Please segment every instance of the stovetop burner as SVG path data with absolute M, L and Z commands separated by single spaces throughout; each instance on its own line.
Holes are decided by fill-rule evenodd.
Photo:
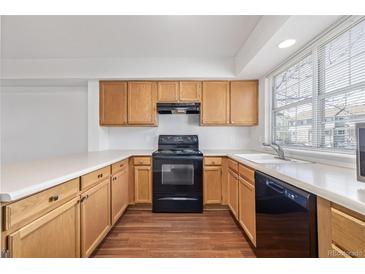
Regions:
M 180 155 L 187 156 L 191 155 L 194 156 L 198 155 L 202 155 L 202 153 L 199 149 L 198 135 L 160 135 L 159 137 L 158 150 L 153 153 L 153 155 L 168 155 L 175 156 Z

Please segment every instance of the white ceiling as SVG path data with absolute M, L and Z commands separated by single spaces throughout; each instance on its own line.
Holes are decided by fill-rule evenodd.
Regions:
M 262 77 L 342 17 L 340 16 L 304 16 L 286 15 L 260 16 L 233 15 L 229 16 L 1 16 L 2 79 L 158 79 L 256 79 Z M 280 49 L 276 46 L 283 40 L 288 38 L 293 38 L 298 41 L 292 48 Z
M 3 16 L 2 23 L 2 52 L 4 58 L 99 58 L 122 57 L 233 57 L 246 40 L 257 23 L 261 16 Z

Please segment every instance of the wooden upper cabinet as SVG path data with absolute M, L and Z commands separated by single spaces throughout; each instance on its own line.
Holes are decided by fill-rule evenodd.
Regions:
M 201 125 L 223 125 L 229 123 L 229 82 L 225 81 L 204 81 L 203 84 L 202 97 L 201 120 Z
M 158 97 L 157 101 L 160 102 L 177 102 L 179 98 L 179 82 L 164 81 L 162 82 L 158 82 Z
M 157 83 L 155 82 L 139 81 L 141 82 L 128 82 L 128 124 L 135 125 L 156 125 L 156 112 L 157 90 Z
M 234 81 L 230 83 L 230 123 L 236 125 L 256 125 L 258 122 L 258 81 Z
M 181 81 L 180 84 L 179 101 L 184 102 L 200 102 L 201 100 L 201 82 L 199 81 Z
M 100 94 L 99 98 L 100 106 L 99 110 L 100 112 L 100 125 L 123 125 L 127 124 L 127 82 L 119 81 L 100 81 Z

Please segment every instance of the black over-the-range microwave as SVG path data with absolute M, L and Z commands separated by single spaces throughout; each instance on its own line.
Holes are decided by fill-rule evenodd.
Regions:
M 359 181 L 361 181 L 365 182 L 365 123 L 360 123 L 356 125 L 357 149 L 357 177 Z

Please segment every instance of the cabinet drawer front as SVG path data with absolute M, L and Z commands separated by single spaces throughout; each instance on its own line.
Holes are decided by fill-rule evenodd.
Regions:
M 151 157 L 134 157 L 133 160 L 133 164 L 136 165 L 151 165 Z
M 220 157 L 205 157 L 204 160 L 204 165 L 222 165 L 222 158 Z
M 249 180 L 250 183 L 254 183 L 254 170 L 251 169 L 241 164 L 239 164 L 239 172 L 240 176 L 241 176 L 246 179 Z
M 43 214 L 58 206 L 68 199 L 77 195 L 79 191 L 79 178 L 77 178 L 49 189 L 41 192 L 8 205 L 5 208 L 6 215 L 5 218 L 5 228 L 8 230 L 25 224 L 33 220 Z
M 109 176 L 110 176 L 110 166 L 108 166 L 103 168 L 87 174 L 82 176 L 81 179 L 81 190 L 85 190 L 94 185 L 98 182 L 102 180 L 103 180 Z
M 228 167 L 232 170 L 236 172 L 238 172 L 238 162 L 235 161 L 231 159 L 228 159 Z
M 365 222 L 359 219 L 339 210 L 331 207 L 332 236 L 332 242 L 337 246 L 346 251 L 353 257 L 365 257 Z
M 128 159 L 127 159 L 120 161 L 113 164 L 112 165 L 112 174 L 114 174 L 118 172 L 123 169 L 128 167 Z

